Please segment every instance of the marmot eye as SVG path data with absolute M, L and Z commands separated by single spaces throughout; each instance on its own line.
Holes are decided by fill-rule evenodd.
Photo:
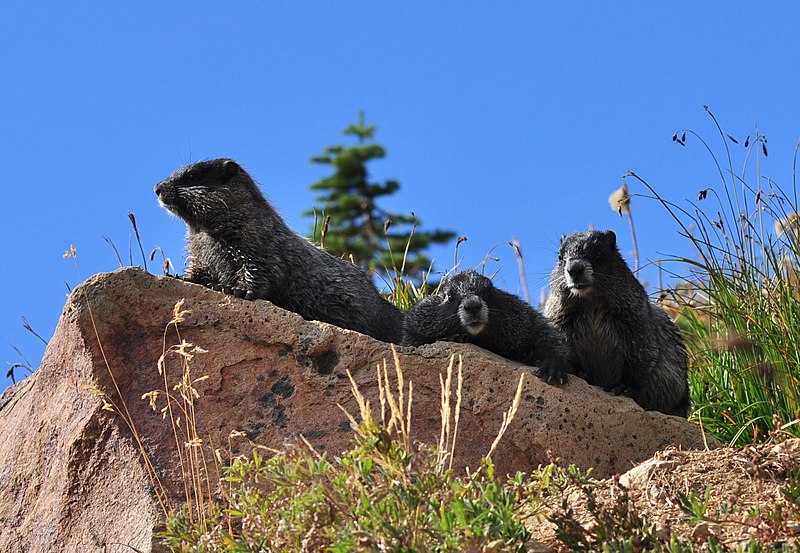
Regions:
M 564 257 L 562 252 L 559 252 L 558 255 L 558 261 L 563 261 Z

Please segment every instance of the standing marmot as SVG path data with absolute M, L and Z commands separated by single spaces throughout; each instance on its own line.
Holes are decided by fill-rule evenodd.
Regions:
M 232 159 L 217 159 L 197 163 L 181 168 L 154 187 L 160 204 L 184 220 L 187 226 L 187 239 L 190 264 L 184 276 L 186 280 L 222 290 L 247 299 L 266 299 L 307 319 L 315 319 L 367 334 L 384 341 L 399 342 L 402 330 L 402 314 L 395 306 L 380 296 L 370 279 L 362 270 L 318 248 L 291 230 L 264 197 L 251 177 Z
M 471 269 L 451 276 L 444 282 L 439 293 L 425 298 L 406 313 L 403 328 L 403 345 L 418 345 L 442 340 L 470 342 L 505 357 L 538 368 L 538 375 L 547 381 L 564 384 L 569 368 L 569 352 L 565 337 L 531 306 L 516 296 L 495 288 L 490 279 Z
M 617 393 L 626 393 L 645 409 L 686 417 L 689 406 L 687 375 L 687 355 L 680 331 L 663 310 L 652 304 L 643 288 L 620 255 L 613 231 L 576 233 L 562 237 L 558 260 L 550 276 L 550 293 L 545 310 L 546 316 L 568 336 L 578 371 L 589 383 Z

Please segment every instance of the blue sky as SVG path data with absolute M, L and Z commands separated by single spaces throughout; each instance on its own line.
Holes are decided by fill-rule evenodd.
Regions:
M 174 3 L 138 2 L 79 9 L 72 4 L 7 2 L 0 6 L 2 67 L 0 145 L 4 154 L 4 215 L 0 220 L 0 236 L 5 241 L 0 310 L 0 359 L 3 371 L 20 359 L 14 345 L 37 367 L 45 347 L 19 324 L 23 315 L 45 339 L 53 333 L 68 290 L 95 273 L 119 266 L 103 235 L 107 235 L 127 259 L 131 229 L 126 213 L 135 212 L 146 251 L 158 244 L 182 270 L 184 226 L 158 206 L 152 186 L 180 165 L 203 158 L 232 157 L 244 164 L 294 230 L 306 232 L 311 222 L 299 215 L 315 203 L 307 186 L 328 173 L 307 160 L 343 138 L 340 132 L 363 109 L 389 156 L 371 166 L 375 179 L 398 179 L 403 188 L 385 204 L 391 210 L 416 213 L 426 228 L 451 229 L 469 238 L 460 248 L 464 266 L 475 266 L 495 246 L 497 283 L 512 292 L 521 291 L 516 262 L 506 242 L 517 236 L 525 254 L 528 284 L 534 297 L 545 287 L 560 235 L 593 225 L 616 230 L 625 256 L 632 254 L 627 222 L 609 209 L 606 199 L 627 169 L 635 170 L 672 201 L 695 197 L 699 189 L 720 184 L 715 166 L 697 141 L 688 140 L 685 149 L 670 140 L 681 127 L 696 130 L 721 154 L 721 142 L 702 106 L 708 104 L 726 131 L 741 140 L 756 127 L 769 138 L 770 156 L 762 161 L 761 172 L 787 188 L 791 186 L 793 152 L 800 133 L 797 25 L 800 5 L 734 2 L 498 3 L 438 3 L 310 2 Z M 642 258 L 692 254 L 663 209 L 651 200 L 633 199 Z M 439 270 L 452 266 L 453 246 L 433 249 Z M 77 265 L 61 256 L 72 243 L 78 250 Z M 735 168 L 742 164 L 744 149 L 732 144 Z M 632 193 L 646 192 L 631 181 Z M 134 244 L 133 263 L 141 262 Z

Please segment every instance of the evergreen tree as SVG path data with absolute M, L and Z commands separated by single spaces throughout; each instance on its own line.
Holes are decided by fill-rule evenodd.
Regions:
M 386 150 L 372 139 L 377 127 L 365 125 L 363 112 L 359 112 L 358 123 L 347 126 L 342 134 L 355 137 L 358 144 L 349 147 L 342 145 L 326 147 L 322 155 L 311 158 L 311 162 L 331 166 L 334 170 L 333 174 L 313 184 L 310 188 L 321 193 L 315 200 L 319 207 L 303 214 L 317 216 L 312 239 L 334 255 L 346 258 L 367 269 L 391 276 L 402 269 L 404 274 L 419 282 L 423 272 L 429 269 L 431 261 L 423 252 L 432 244 L 446 243 L 455 236 L 454 232 L 440 230 L 424 231 L 419 230 L 420 222 L 413 214 L 405 215 L 389 212 L 378 206 L 378 199 L 394 194 L 401 186 L 396 180 L 387 180 L 383 183 L 371 182 L 366 165 L 372 160 L 386 157 Z

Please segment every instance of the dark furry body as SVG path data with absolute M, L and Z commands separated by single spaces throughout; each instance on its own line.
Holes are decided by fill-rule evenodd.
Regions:
M 651 303 L 645 291 L 619 253 L 614 232 L 591 232 L 573 233 L 562 238 L 558 261 L 551 274 L 550 293 L 545 310 L 546 316 L 568 336 L 578 373 L 590 383 L 618 393 L 626 393 L 645 409 L 686 417 L 689 409 L 687 374 L 688 359 L 682 335 L 677 327 L 663 310 Z
M 494 287 L 490 279 L 470 270 L 451 275 L 443 284 L 439 294 L 426 297 L 406 313 L 403 328 L 403 345 L 417 345 L 444 340 L 472 343 L 512 360 L 538 367 L 541 378 L 560 383 L 566 382 L 569 365 L 569 351 L 564 335 L 549 323 L 546 318 L 521 299 Z
M 288 228 L 280 216 L 264 197 L 252 178 L 234 160 L 218 159 L 199 162 L 179 169 L 155 187 L 161 204 L 184 220 L 187 226 L 189 265 L 184 276 L 186 280 L 221 290 L 248 299 L 266 299 L 305 318 L 323 321 L 366 334 L 384 341 L 400 342 L 402 329 L 402 314 L 395 306 L 380 296 L 370 279 L 361 269 L 318 248 Z

